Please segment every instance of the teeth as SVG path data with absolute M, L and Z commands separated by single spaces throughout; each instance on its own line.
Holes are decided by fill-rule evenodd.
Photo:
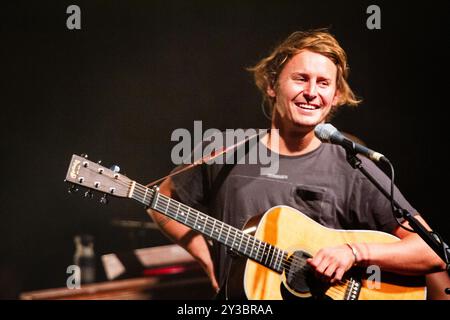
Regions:
M 308 109 L 310 110 L 314 110 L 318 107 L 307 104 L 299 103 L 301 104 L 296 104 L 302 108 Z

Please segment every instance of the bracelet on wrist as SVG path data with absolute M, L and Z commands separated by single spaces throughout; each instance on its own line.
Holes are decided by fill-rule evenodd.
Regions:
M 358 257 L 358 253 L 357 251 L 351 244 L 347 243 L 346 244 L 351 250 L 354 257 L 354 261 L 353 266 L 356 266 L 357 265 L 359 260 Z

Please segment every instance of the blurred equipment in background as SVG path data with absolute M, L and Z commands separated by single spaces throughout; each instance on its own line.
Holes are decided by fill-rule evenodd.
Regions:
M 182 248 L 177 245 L 167 245 L 135 250 L 130 252 L 114 253 L 108 254 L 101 257 L 107 277 L 110 281 L 92 284 L 82 285 L 80 289 L 59 288 L 22 293 L 20 298 L 26 300 L 56 300 L 61 299 L 94 300 L 106 299 L 111 300 L 134 300 L 167 299 L 211 299 L 214 295 L 209 279 L 196 261 Z
M 74 260 L 74 264 L 78 266 L 80 269 L 81 284 L 87 284 L 95 282 L 96 269 L 96 263 L 94 249 L 94 237 L 90 235 L 85 234 L 83 235 L 78 235 L 74 237 L 75 249 Z

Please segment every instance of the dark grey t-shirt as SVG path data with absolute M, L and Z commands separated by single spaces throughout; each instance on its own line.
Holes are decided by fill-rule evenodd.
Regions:
M 287 156 L 279 155 L 279 169 L 276 174 L 261 175 L 261 164 L 250 164 L 222 165 L 216 164 L 199 166 L 173 177 L 176 194 L 182 203 L 204 212 L 226 223 L 241 229 L 250 217 L 261 214 L 278 205 L 286 205 L 297 209 L 324 226 L 337 229 L 357 229 L 376 230 L 392 233 L 397 225 L 388 200 L 357 169 L 353 169 L 347 161 L 345 150 L 339 146 L 328 144 L 321 144 L 319 148 L 307 154 L 299 156 Z M 218 278 L 220 282 L 225 278 L 229 256 L 221 244 L 214 244 L 212 252 Z M 364 168 L 376 178 L 386 190 L 390 191 L 390 180 L 373 162 L 360 156 Z M 396 189 L 395 199 L 402 207 L 414 213 L 414 209 Z M 261 142 L 253 146 L 270 152 Z

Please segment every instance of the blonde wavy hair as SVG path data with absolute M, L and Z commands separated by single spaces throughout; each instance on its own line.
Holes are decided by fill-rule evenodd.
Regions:
M 263 99 L 269 103 L 271 113 L 275 102 L 275 98 L 268 95 L 267 90 L 269 88 L 276 89 L 278 78 L 285 64 L 294 56 L 302 50 L 308 50 L 328 57 L 337 66 L 337 76 L 336 83 L 339 94 L 339 99 L 337 105 L 333 107 L 332 114 L 339 107 L 343 105 L 356 106 L 361 102 L 354 94 L 347 81 L 349 73 L 349 68 L 346 54 L 333 35 L 326 29 L 316 29 L 305 31 L 297 31 L 293 33 L 274 49 L 270 55 L 262 59 L 254 66 L 246 69 L 253 73 L 256 85 L 263 95 Z

